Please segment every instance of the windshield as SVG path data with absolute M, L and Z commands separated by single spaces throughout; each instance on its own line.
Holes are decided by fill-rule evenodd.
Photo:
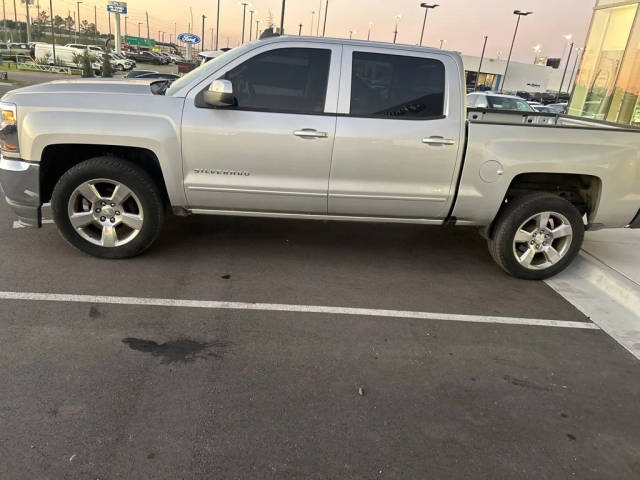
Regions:
M 510 97 L 487 96 L 487 98 L 490 108 L 494 109 L 503 110 L 511 110 L 533 112 L 533 108 L 525 101 Z
M 240 55 L 246 50 L 253 48 L 253 44 L 246 44 L 224 53 L 208 62 L 203 64 L 198 67 L 174 82 L 167 91 L 165 95 L 172 95 L 179 91 L 179 90 L 195 80 L 217 70 L 222 65 L 226 64 L 230 52 Z

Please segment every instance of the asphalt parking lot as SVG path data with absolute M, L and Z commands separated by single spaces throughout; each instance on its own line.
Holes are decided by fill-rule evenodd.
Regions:
M 401 225 L 378 225 L 205 217 L 171 218 L 158 244 L 144 256 L 128 261 L 102 261 L 77 252 L 64 242 L 50 223 L 40 230 L 15 229 L 4 201 L 0 206 L 0 330 L 0 479 L 226 478 L 369 478 L 528 478 L 635 479 L 640 477 L 640 365 L 636 359 L 544 284 L 507 278 L 493 263 L 475 230 Z M 429 313 L 422 318 L 402 318 L 405 311 Z M 133 299 L 165 299 L 149 305 L 135 303 Z M 290 311 L 269 310 L 266 304 L 292 307 Z M 308 306 L 332 307 L 321 314 Z M 349 313 L 344 307 L 375 310 Z M 527 318 L 543 321 L 538 325 L 526 325 Z M 200 301 L 188 307 L 179 300 Z M 54 295 L 38 300 L 33 293 Z

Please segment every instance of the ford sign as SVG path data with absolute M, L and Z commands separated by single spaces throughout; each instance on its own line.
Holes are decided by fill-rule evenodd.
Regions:
M 201 40 L 199 36 L 191 33 L 183 33 L 178 35 L 177 39 L 181 42 L 189 44 L 198 44 L 202 41 Z

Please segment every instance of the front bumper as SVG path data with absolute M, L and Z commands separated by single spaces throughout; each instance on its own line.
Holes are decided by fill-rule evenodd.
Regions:
M 12 208 L 21 223 L 27 226 L 36 227 L 42 227 L 41 203 L 40 198 L 39 164 L 27 162 L 17 159 L 12 159 L 2 156 L 0 159 L 0 188 L 7 202 Z

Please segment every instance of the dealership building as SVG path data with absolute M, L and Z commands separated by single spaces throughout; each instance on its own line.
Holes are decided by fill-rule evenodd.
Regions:
M 542 93 L 549 91 L 558 91 L 562 79 L 564 64 L 559 68 L 531 63 L 520 63 L 512 60 L 509 65 L 505 83 L 503 88 L 505 92 L 519 92 Z M 478 87 L 490 90 L 499 90 L 502 82 L 507 64 L 507 60 L 466 55 L 462 54 L 462 58 L 464 66 L 467 86 L 473 88 L 478 77 Z M 564 82 L 563 91 L 569 91 L 571 84 L 571 78 L 574 64 L 572 58 Z M 477 74 L 480 67 L 480 75 Z
M 640 126 L 640 0 L 629 1 L 621 0 L 598 0 L 593 15 L 582 62 L 575 83 L 574 91 L 570 102 L 569 113 L 573 115 L 631 125 Z

